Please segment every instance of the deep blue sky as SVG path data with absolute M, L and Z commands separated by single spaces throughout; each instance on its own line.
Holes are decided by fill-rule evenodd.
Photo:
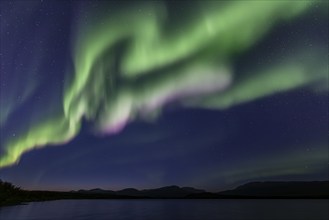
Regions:
M 169 185 L 191 186 L 214 191 L 230 188 L 249 181 L 282 180 L 328 180 L 328 92 L 327 82 L 323 80 L 275 93 L 226 108 L 204 108 L 200 105 L 187 107 L 179 99 L 161 106 L 161 113 L 154 119 L 145 120 L 141 117 L 136 117 L 118 133 L 109 135 L 100 134 L 94 130 L 94 121 L 83 117 L 81 131 L 68 143 L 54 146 L 49 146 L 24 153 L 17 164 L 0 168 L 0 179 L 8 181 L 27 189 L 44 189 L 65 190 L 87 188 L 121 189 L 126 187 L 151 188 Z M 34 132 L 33 127 L 62 111 L 62 101 L 68 81 L 66 79 L 69 72 L 74 70 L 74 60 L 71 49 L 75 42 L 76 30 L 86 20 L 90 21 L 94 18 L 89 14 L 83 17 L 86 12 L 103 7 L 97 3 L 90 3 L 55 1 L 44 2 L 4 1 L 1 5 L 1 69 L 0 76 L 1 138 L 0 157 L 5 155 L 10 142 L 29 132 Z M 244 80 L 249 69 L 271 66 L 278 56 L 284 61 L 297 54 L 294 44 L 307 48 L 317 46 L 328 50 L 328 14 L 319 13 L 320 3 L 293 21 L 283 22 L 272 28 L 270 32 L 246 51 L 230 60 L 236 82 Z M 187 15 L 184 3 L 167 2 L 166 7 L 171 12 L 172 20 L 181 25 L 175 13 L 181 11 Z M 118 5 L 112 2 L 106 6 L 112 10 L 128 7 L 129 3 Z M 120 58 L 124 52 L 119 45 L 116 52 Z M 306 71 L 319 71 L 319 67 L 314 65 Z M 135 4 L 136 12 L 144 8 Z M 124 85 L 118 80 L 116 87 Z

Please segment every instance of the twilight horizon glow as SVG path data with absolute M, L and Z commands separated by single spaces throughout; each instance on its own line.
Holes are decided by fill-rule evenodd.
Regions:
M 70 23 L 65 33 L 67 55 L 63 58 L 51 55 L 49 50 L 56 51 L 55 46 L 48 49 L 40 44 L 52 45 L 51 35 L 60 29 L 47 28 L 47 21 L 39 26 L 35 35 L 21 44 L 29 46 L 31 39 L 38 39 L 39 47 L 32 47 L 29 59 L 25 52 L 14 52 L 20 49 L 10 44 L 4 46 L 6 50 L 4 62 L 12 59 L 12 65 L 17 67 L 15 71 L 3 75 L 1 80 L 0 113 L 1 138 L 0 147 L 0 169 L 19 163 L 23 153 L 53 145 L 66 145 L 76 138 L 87 125 L 91 132 L 102 138 L 107 135 L 114 137 L 122 132 L 131 123 L 142 121 L 150 121 L 154 123 L 162 118 L 161 112 L 170 107 L 181 109 L 207 109 L 223 112 L 269 97 L 304 88 L 316 95 L 328 90 L 323 82 L 328 80 L 327 49 L 319 42 L 315 41 L 306 47 L 302 36 L 294 35 L 294 40 L 285 46 L 285 52 L 267 51 L 264 56 L 255 58 L 244 69 L 239 68 L 241 61 L 252 54 L 277 28 L 297 21 L 317 9 L 325 20 L 327 13 L 318 8 L 324 3 L 314 3 L 310 1 L 218 1 L 192 2 L 184 7 L 185 11 L 181 17 L 169 2 L 163 1 L 147 1 L 136 4 L 115 6 L 113 2 L 97 2 L 93 8 L 91 2 L 80 2 L 75 4 L 71 13 L 63 23 Z M 2 42 L 9 42 L 5 23 L 1 23 Z M 33 19 L 33 12 L 24 12 L 25 20 Z M 34 8 L 42 7 L 36 3 L 28 6 Z M 60 60 L 53 67 L 47 64 Z M 26 105 L 33 106 L 24 113 Z M 8 22 L 13 19 L 7 12 Z M 44 94 L 39 92 L 50 86 Z M 24 118 L 16 117 L 23 112 Z M 256 62 L 257 59 L 271 62 Z M 20 68 L 20 61 L 25 68 Z M 52 76 L 46 71 L 53 72 Z

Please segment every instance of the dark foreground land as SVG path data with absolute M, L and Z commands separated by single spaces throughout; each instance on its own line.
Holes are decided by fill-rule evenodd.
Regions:
M 30 202 L 67 199 L 283 199 L 281 198 L 288 199 L 329 199 L 329 181 L 299 182 L 254 182 L 243 185 L 231 190 L 215 193 L 208 192 L 190 187 L 169 186 L 155 189 L 138 190 L 133 188 L 130 188 L 118 191 L 105 190 L 101 189 L 83 190 L 67 192 L 47 191 L 35 191 L 23 190 L 7 182 L 0 181 L 0 206 L 16 205 Z

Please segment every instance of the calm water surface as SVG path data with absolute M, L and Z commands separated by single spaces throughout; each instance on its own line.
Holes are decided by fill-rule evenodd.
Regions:
M 292 220 L 327 220 L 329 217 L 329 200 L 57 200 L 59 201 L 35 202 L 24 205 L 0 208 L 0 220 L 64 220 L 79 219 L 83 220 L 134 219 L 146 220 L 144 219 L 161 220 L 166 219 L 170 220 L 181 219 L 191 220 L 196 219 L 242 220 Z

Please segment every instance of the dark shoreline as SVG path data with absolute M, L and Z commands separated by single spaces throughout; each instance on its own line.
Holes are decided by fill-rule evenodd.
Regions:
M 63 197 L 51 198 L 53 197 L 45 198 L 39 198 L 16 200 L 12 200 L 7 203 L 0 203 L 0 207 L 10 206 L 23 205 L 27 205 L 31 202 L 42 202 L 62 200 L 160 200 L 158 199 L 165 200 L 173 200 L 171 199 L 180 200 L 201 200 L 205 199 L 216 200 L 229 200 L 233 199 L 240 200 L 252 200 L 256 199 L 258 200 L 279 199 L 294 200 L 298 199 L 303 200 L 310 200 L 329 199 L 329 195 L 321 196 L 261 196 L 233 196 L 235 195 L 229 196 L 220 196 L 216 195 L 208 196 L 202 196 L 195 194 L 193 194 L 186 197 L 145 197 L 123 196 L 118 196 L 106 195 L 102 196 L 96 195 L 73 195 L 70 197 L 66 197 L 68 196 Z M 63 192 L 53 192 L 61 194 Z
M 23 205 L 32 202 L 36 202 L 60 200 L 118 200 L 145 199 L 149 200 L 158 199 L 237 199 L 294 199 L 329 199 L 329 181 L 299 182 L 256 182 L 248 183 L 231 190 L 215 193 L 189 187 L 170 186 L 154 189 L 139 190 L 131 188 L 118 191 L 104 190 L 100 189 L 84 190 L 66 192 L 52 191 L 23 190 L 10 183 L 0 181 L 0 207 L 5 206 Z

